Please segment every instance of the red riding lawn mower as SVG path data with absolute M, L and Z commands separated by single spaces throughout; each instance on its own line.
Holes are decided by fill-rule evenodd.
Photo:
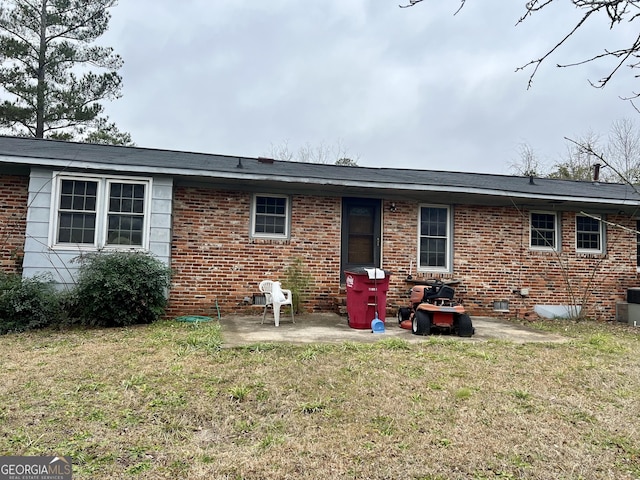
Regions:
M 470 337 L 475 333 L 470 316 L 466 312 L 462 305 L 454 300 L 454 289 L 450 286 L 460 282 L 455 281 L 446 283 L 437 279 L 424 281 L 425 284 L 413 286 L 410 292 L 410 307 L 401 307 L 398 311 L 398 321 L 403 328 L 411 328 L 413 334 L 420 335 L 427 335 L 436 332 L 454 333 L 461 337 Z

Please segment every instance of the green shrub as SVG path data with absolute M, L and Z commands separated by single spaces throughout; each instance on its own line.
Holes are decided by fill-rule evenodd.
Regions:
M 286 281 L 286 288 L 291 290 L 292 294 L 292 302 L 295 313 L 301 313 L 302 309 L 302 305 L 306 299 L 307 294 L 313 285 L 314 281 L 306 266 L 301 258 L 295 257 L 285 269 Z
M 20 274 L 8 274 L 0 272 L 0 334 L 5 334 L 11 332 L 16 332 L 45 327 L 58 322 L 61 318 L 60 297 L 52 280 L 46 277 L 21 278 Z
M 150 323 L 158 319 L 164 312 L 167 302 L 166 291 L 170 283 L 170 269 L 160 261 L 148 254 L 140 252 L 91 253 L 80 258 L 81 265 L 74 293 L 72 316 L 84 325 L 108 327 Z

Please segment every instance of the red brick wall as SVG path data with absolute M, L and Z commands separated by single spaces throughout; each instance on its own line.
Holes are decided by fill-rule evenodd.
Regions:
M 384 269 L 391 271 L 390 286 L 387 296 L 388 304 L 406 306 L 409 298 L 408 292 L 412 286 L 404 281 L 411 271 L 412 277 L 417 277 L 416 264 L 418 233 L 418 204 L 413 202 L 394 201 L 395 205 L 395 212 L 390 211 L 390 201 L 383 201 L 383 249 L 382 253 Z M 396 315 L 392 310 L 387 313 Z M 428 278 L 433 277 L 428 274 Z
M 0 196 L 1 200 L 0 215 L 0 269 L 5 272 L 20 273 L 22 269 L 22 261 L 26 228 L 26 216 L 28 200 L 28 177 L 13 175 L 0 175 Z
M 462 280 L 455 292 L 472 315 L 498 315 L 493 309 L 493 301 L 509 301 L 510 312 L 502 315 L 523 317 L 533 312 L 534 305 L 585 303 L 588 315 L 592 318 L 611 320 L 615 319 L 615 303 L 624 299 L 628 287 L 637 285 L 636 262 L 636 239 L 633 233 L 620 228 L 607 227 L 606 240 L 606 255 L 579 254 L 575 252 L 575 213 L 561 213 L 562 250 L 559 254 L 548 252 L 536 252 L 529 249 L 529 211 L 519 211 L 514 208 L 500 208 L 456 206 L 454 210 L 454 273 L 443 277 Z M 405 258 L 415 258 L 417 210 L 418 206 L 407 204 L 390 216 L 400 214 L 395 221 L 385 220 L 385 267 L 394 270 L 393 264 L 398 265 L 401 276 L 392 282 L 397 291 L 402 288 L 406 277 Z M 626 216 L 608 216 L 607 221 L 635 229 L 635 221 Z M 403 247 L 398 241 L 402 236 L 392 230 L 403 224 L 408 226 L 405 237 L 408 245 Z M 416 275 L 414 267 L 413 277 L 429 278 L 434 275 L 426 273 Z M 523 298 L 518 292 L 523 288 L 529 288 L 529 295 Z
M 242 302 L 245 297 L 259 292 L 258 285 L 262 279 L 280 280 L 286 289 L 285 268 L 296 258 L 301 258 L 314 280 L 314 286 L 304 304 L 307 310 L 331 310 L 333 299 L 339 292 L 340 238 L 340 198 L 311 197 L 294 195 L 292 199 L 292 220 L 290 240 L 267 240 L 250 238 L 249 229 L 251 194 L 202 188 L 176 187 L 174 201 L 172 255 L 173 283 L 170 296 L 169 315 L 195 314 L 216 315 L 216 299 L 223 315 L 252 309 Z
M 529 211 L 519 211 L 514 208 L 477 208 L 457 208 L 455 217 L 456 233 L 456 253 L 455 270 L 464 280 L 460 293 L 466 300 L 469 310 L 492 314 L 492 301 L 497 300 L 508 300 L 510 304 L 510 315 L 516 314 L 520 316 L 532 311 L 535 304 L 582 304 L 586 294 L 587 314 L 593 318 L 612 319 L 615 315 L 615 302 L 623 300 L 626 287 L 632 285 L 636 278 L 635 257 L 635 236 L 620 228 L 607 227 L 606 254 L 600 255 L 575 253 L 575 212 L 561 212 L 562 251 L 558 253 L 533 251 L 529 249 Z M 631 227 L 631 221 L 624 217 L 607 217 L 609 221 Z M 523 297 L 512 291 L 529 288 L 529 296 Z
M 340 238 L 341 198 L 293 195 L 291 239 L 286 241 L 250 239 L 249 232 L 251 194 L 192 187 L 177 187 L 175 191 L 172 254 L 173 283 L 169 311 L 169 315 L 190 314 L 215 315 L 216 299 L 223 315 L 252 310 L 242 300 L 258 292 L 258 283 L 265 278 L 281 280 L 286 288 L 284 270 L 297 256 L 306 264 L 315 284 L 304 304 L 307 311 L 326 311 L 334 309 L 334 297 L 339 296 Z M 575 213 L 562 213 L 562 250 L 560 254 L 530 251 L 529 246 L 529 212 L 506 208 L 455 206 L 454 211 L 454 272 L 442 277 L 462 280 L 456 292 L 472 315 L 498 315 L 493 310 L 493 301 L 506 300 L 510 302 L 510 316 L 530 314 L 536 304 L 557 304 L 581 303 L 584 292 L 592 292 L 586 303 L 588 316 L 611 321 L 615 315 L 615 302 L 624 300 L 626 288 L 636 285 L 635 234 L 608 226 L 606 255 L 585 255 L 575 253 Z M 410 286 L 405 281 L 417 251 L 418 203 L 395 201 L 396 211 L 390 212 L 390 201 L 383 201 L 383 267 L 392 272 L 387 298 L 390 314 L 394 314 L 396 305 L 407 305 Z M 606 219 L 634 229 L 636 222 L 624 216 L 610 216 Z M 417 272 L 415 262 L 411 272 L 414 278 L 432 278 L 434 274 Z M 528 287 L 530 295 L 523 298 L 516 292 Z M 567 271 L 574 299 L 568 292 Z

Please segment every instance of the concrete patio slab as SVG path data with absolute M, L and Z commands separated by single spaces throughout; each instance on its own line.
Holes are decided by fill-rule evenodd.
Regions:
M 260 343 L 277 343 L 281 342 L 295 344 L 357 342 L 373 342 L 390 338 L 400 338 L 408 342 L 418 342 L 429 340 L 430 336 L 416 336 L 409 330 L 400 328 L 395 318 L 387 318 L 384 333 L 374 333 L 370 330 L 364 330 L 349 328 L 346 318 L 333 313 L 317 313 L 296 316 L 295 323 L 291 323 L 291 316 L 281 314 L 280 326 L 274 327 L 273 316 L 267 315 L 265 323 L 261 325 L 262 315 L 252 316 L 226 316 L 221 318 L 222 335 L 225 348 Z M 452 335 L 435 335 L 461 341 L 478 342 L 492 340 L 503 340 L 515 343 L 546 342 L 558 343 L 569 341 L 567 337 L 543 332 L 510 322 L 488 317 L 472 317 L 475 333 L 472 338 L 463 338 Z

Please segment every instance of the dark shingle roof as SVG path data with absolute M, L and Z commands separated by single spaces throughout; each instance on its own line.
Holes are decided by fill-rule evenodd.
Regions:
M 16 164 L 41 165 L 61 168 L 171 175 L 178 179 L 206 181 L 230 185 L 258 185 L 271 188 L 286 188 L 289 192 L 315 190 L 345 195 L 380 195 L 417 198 L 426 201 L 440 200 L 444 202 L 499 204 L 517 203 L 578 205 L 584 203 L 635 207 L 640 205 L 640 195 L 631 187 L 626 185 L 487 174 L 392 168 L 349 167 L 332 165 L 281 161 L 265 159 L 142 148 L 99 145 L 0 136 L 0 164 Z

